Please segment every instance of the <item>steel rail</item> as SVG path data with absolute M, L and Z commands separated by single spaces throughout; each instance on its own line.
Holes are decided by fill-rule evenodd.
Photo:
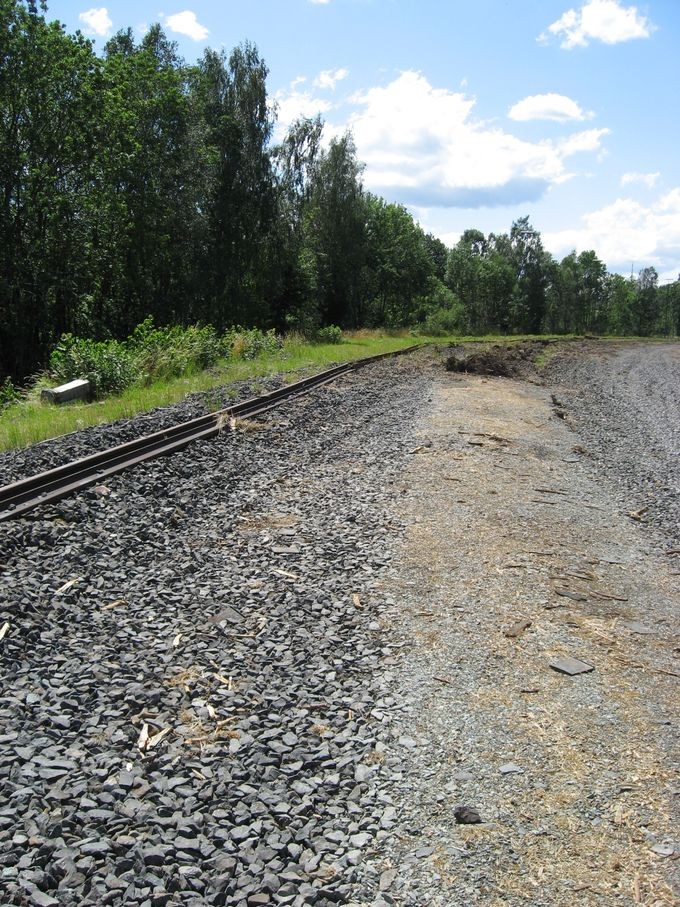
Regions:
M 52 503 L 117 473 L 146 461 L 181 450 L 194 441 L 209 439 L 230 428 L 230 421 L 239 417 L 258 415 L 290 399 L 304 394 L 349 372 L 378 361 L 413 352 L 423 345 L 416 345 L 404 349 L 346 362 L 268 393 L 93 454 L 44 472 L 22 479 L 0 488 L 0 522 L 21 516 L 40 505 Z

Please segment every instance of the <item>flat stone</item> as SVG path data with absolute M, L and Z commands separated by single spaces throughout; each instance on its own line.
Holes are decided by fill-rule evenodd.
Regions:
M 513 763 L 509 763 L 502 765 L 499 769 L 500 773 L 504 775 L 511 774 L 520 774 L 524 773 L 524 769 L 517 765 Z
M 655 631 L 651 628 L 647 627 L 641 623 L 636 621 L 624 622 L 624 626 L 633 633 L 640 635 L 652 635 Z
M 573 676 L 594 671 L 594 666 L 569 656 L 562 656 L 550 662 L 550 667 L 556 671 L 571 676 Z

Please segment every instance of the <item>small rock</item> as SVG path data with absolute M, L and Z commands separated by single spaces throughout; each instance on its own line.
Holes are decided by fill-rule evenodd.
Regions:
M 455 808 L 454 812 L 454 816 L 458 824 L 482 824 L 482 820 L 480 814 L 475 808 L 463 805 Z

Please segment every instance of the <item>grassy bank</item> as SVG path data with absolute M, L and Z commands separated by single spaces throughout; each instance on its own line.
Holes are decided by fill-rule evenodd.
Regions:
M 43 440 L 92 426 L 132 417 L 142 412 L 177 402 L 191 393 L 209 391 L 214 388 L 234 382 L 262 378 L 281 373 L 289 374 L 292 382 L 300 371 L 311 369 L 320 370 L 340 362 L 404 348 L 428 339 L 409 336 L 390 336 L 376 332 L 359 332 L 347 335 L 341 344 L 310 344 L 295 338 L 285 340 L 281 350 L 252 360 L 222 361 L 208 370 L 175 379 L 158 381 L 147 386 L 133 385 L 118 395 L 91 403 L 75 403 L 59 407 L 39 402 L 39 388 L 22 401 L 7 408 L 0 414 L 0 450 L 25 447 Z

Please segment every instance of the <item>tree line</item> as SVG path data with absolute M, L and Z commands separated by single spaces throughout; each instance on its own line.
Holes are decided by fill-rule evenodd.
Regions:
M 58 338 L 66 332 L 94 338 L 125 337 L 149 315 L 159 324 L 211 323 L 220 331 L 235 324 L 300 331 L 310 336 L 321 326 L 430 326 L 431 330 L 677 333 L 680 318 L 679 283 L 660 288 L 655 271 L 648 267 L 633 281 L 608 273 L 594 252 L 574 253 L 558 263 L 543 249 L 541 238 L 524 217 L 507 234 L 487 236 L 469 229 L 452 250 L 420 227 L 404 207 L 372 195 L 362 186 L 362 166 L 350 133 L 324 142 L 321 118 L 300 119 L 275 143 L 276 109 L 267 93 L 267 68 L 256 47 L 247 41 L 228 54 L 208 49 L 196 64 L 186 64 L 158 24 L 137 42 L 130 28 L 113 36 L 99 56 L 90 41 L 47 19 L 45 3 L 0 0 L 0 374 L 22 378 L 43 365 Z

